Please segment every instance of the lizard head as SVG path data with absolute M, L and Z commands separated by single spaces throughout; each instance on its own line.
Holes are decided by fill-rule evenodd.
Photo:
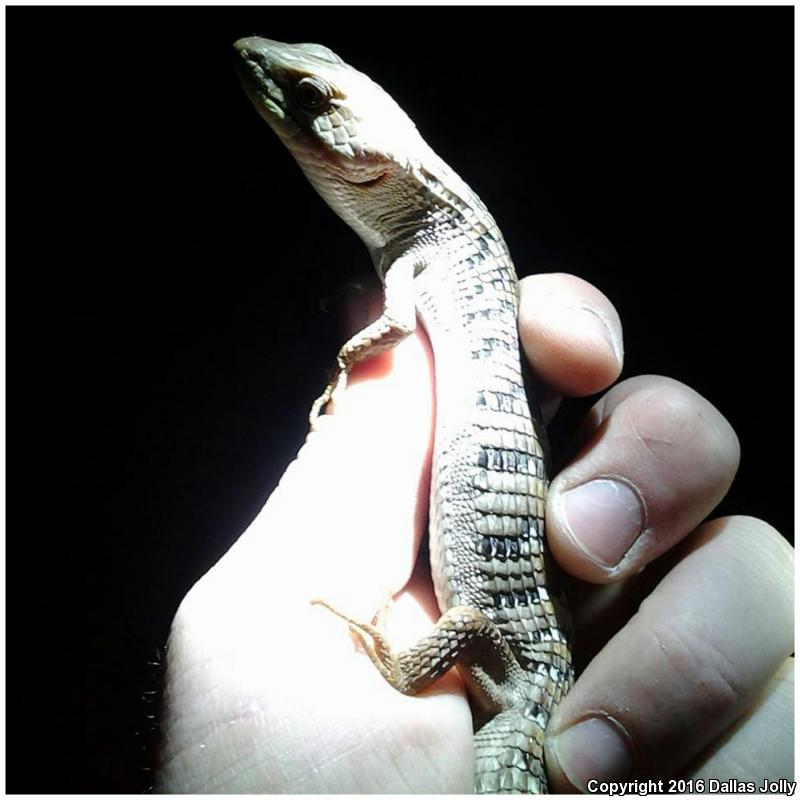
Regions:
M 368 244 L 380 244 L 373 225 L 367 225 L 365 199 L 375 200 L 387 178 L 400 175 L 409 168 L 410 159 L 424 144 L 414 124 L 394 100 L 367 76 L 351 67 L 326 47 L 316 44 L 287 44 L 259 37 L 247 37 L 235 42 L 237 67 L 245 90 L 260 114 L 286 145 L 316 189 L 335 211 L 357 230 Z

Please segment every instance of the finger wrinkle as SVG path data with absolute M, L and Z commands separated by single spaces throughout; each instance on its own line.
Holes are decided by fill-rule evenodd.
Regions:
M 794 549 L 781 535 L 774 527 L 763 521 L 756 518 L 744 516 L 733 517 L 737 524 L 737 530 L 740 534 L 740 538 L 747 541 L 748 548 L 754 546 L 763 552 L 765 556 L 765 561 L 773 563 L 784 577 L 791 579 L 794 565 Z
M 732 676 L 738 671 L 726 652 L 716 645 L 712 638 L 702 636 L 689 625 L 678 628 L 654 625 L 649 631 L 661 655 L 669 667 L 688 688 L 688 692 L 681 692 L 695 697 L 705 696 L 714 712 L 726 708 L 735 709 L 745 700 L 746 694 Z
M 664 438 L 640 433 L 638 426 L 633 422 L 631 422 L 631 429 L 635 440 L 638 441 L 649 454 L 654 462 L 661 463 L 667 463 L 668 459 L 662 456 L 658 455 L 654 446 L 664 446 L 671 448 L 675 446 L 675 441 L 672 439 Z
M 744 565 L 748 571 L 752 571 L 754 563 L 758 565 L 757 574 L 762 575 L 760 583 L 771 597 L 792 597 L 794 582 L 794 549 L 775 528 L 760 519 L 744 515 L 737 515 L 718 519 L 704 525 L 695 541 L 691 543 L 691 552 L 711 543 L 721 535 L 732 541 L 730 545 L 715 556 L 717 560 L 726 553 L 739 566 Z M 736 574 L 740 573 L 742 569 L 736 569 Z

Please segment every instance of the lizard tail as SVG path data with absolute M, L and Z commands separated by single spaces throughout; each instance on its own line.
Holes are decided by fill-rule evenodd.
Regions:
M 499 713 L 483 726 L 475 735 L 476 766 L 475 771 L 475 793 L 517 793 L 544 794 L 548 792 L 543 749 L 545 728 L 547 723 L 541 714 L 532 718 L 524 714 L 522 709 L 509 709 Z

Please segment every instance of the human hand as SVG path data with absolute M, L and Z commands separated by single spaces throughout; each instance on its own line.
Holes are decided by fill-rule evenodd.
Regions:
M 309 601 L 319 596 L 357 619 L 367 619 L 404 584 L 388 621 L 389 636 L 400 648 L 424 635 L 438 615 L 423 563 L 415 559 L 425 529 L 432 434 L 432 362 L 424 334 L 417 334 L 390 353 L 356 368 L 334 414 L 322 419 L 258 517 L 236 544 L 188 594 L 175 617 L 167 659 L 162 756 L 156 789 L 177 792 L 472 792 L 472 724 L 461 680 L 455 670 L 417 697 L 402 696 L 388 685 L 349 637 L 346 625 Z M 792 549 L 766 524 L 747 518 L 727 518 L 696 527 L 726 493 L 738 464 L 738 442 L 720 413 L 690 389 L 666 378 L 642 377 L 619 383 L 596 405 L 578 435 L 575 454 L 553 481 L 548 502 L 548 542 L 572 581 L 578 664 L 589 664 L 552 719 L 548 731 L 548 766 L 552 791 L 570 791 L 592 778 L 607 780 L 641 776 L 789 777 L 793 750 L 790 736 L 792 713 L 786 690 L 792 646 Z M 586 395 L 608 387 L 620 373 L 620 323 L 608 300 L 582 280 L 562 275 L 542 275 L 522 281 L 521 335 L 536 372 L 549 388 L 544 410 L 552 415 L 560 394 Z M 577 487 L 601 477 L 581 506 Z M 640 611 L 628 620 L 632 604 L 649 594 Z M 581 520 L 592 522 L 584 538 Z M 622 501 L 622 513 L 608 497 Z
M 650 792 L 736 791 L 736 787 L 714 789 L 709 781 L 752 781 L 758 789 L 765 781 L 793 776 L 793 550 L 771 526 L 751 517 L 727 517 L 700 524 L 726 494 L 738 466 L 739 448 L 735 432 L 715 408 L 688 387 L 663 377 L 639 376 L 611 388 L 593 408 L 573 441 L 573 454 L 551 483 L 547 513 L 547 542 L 561 566 L 573 577 L 571 595 L 579 680 L 554 713 L 548 728 L 547 763 L 552 792 L 607 791 L 589 782 L 679 778 L 696 781 L 671 787 L 668 780 Z M 569 331 L 561 331 L 559 301 L 548 300 L 548 292 L 581 295 L 581 282 L 566 276 L 537 276 L 526 284 L 533 301 L 522 306 L 522 336 L 539 374 L 547 373 L 535 360 L 548 357 L 547 341 L 569 342 Z M 596 314 L 613 320 L 612 313 L 587 287 L 587 305 L 594 305 Z

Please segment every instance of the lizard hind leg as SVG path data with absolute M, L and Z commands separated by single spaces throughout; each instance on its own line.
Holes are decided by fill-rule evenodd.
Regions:
M 395 664 L 395 658 L 390 645 L 384 634 L 384 623 L 393 603 L 391 595 L 369 623 L 361 622 L 338 610 L 322 599 L 312 599 L 311 603 L 325 608 L 336 616 L 347 622 L 351 633 L 387 682 L 396 687 L 397 679 Z
M 405 694 L 416 694 L 434 682 L 460 661 L 468 661 L 476 648 L 482 652 L 490 652 L 499 647 L 503 659 L 507 662 L 514 658 L 496 627 L 480 610 L 467 606 L 453 607 L 446 611 L 428 633 L 412 646 L 402 650 L 393 650 L 382 630 L 382 623 L 385 618 L 387 606 L 377 613 L 372 623 L 360 622 L 336 610 L 324 601 L 314 600 L 313 604 L 323 606 L 348 622 L 350 630 L 383 676 L 394 688 Z

